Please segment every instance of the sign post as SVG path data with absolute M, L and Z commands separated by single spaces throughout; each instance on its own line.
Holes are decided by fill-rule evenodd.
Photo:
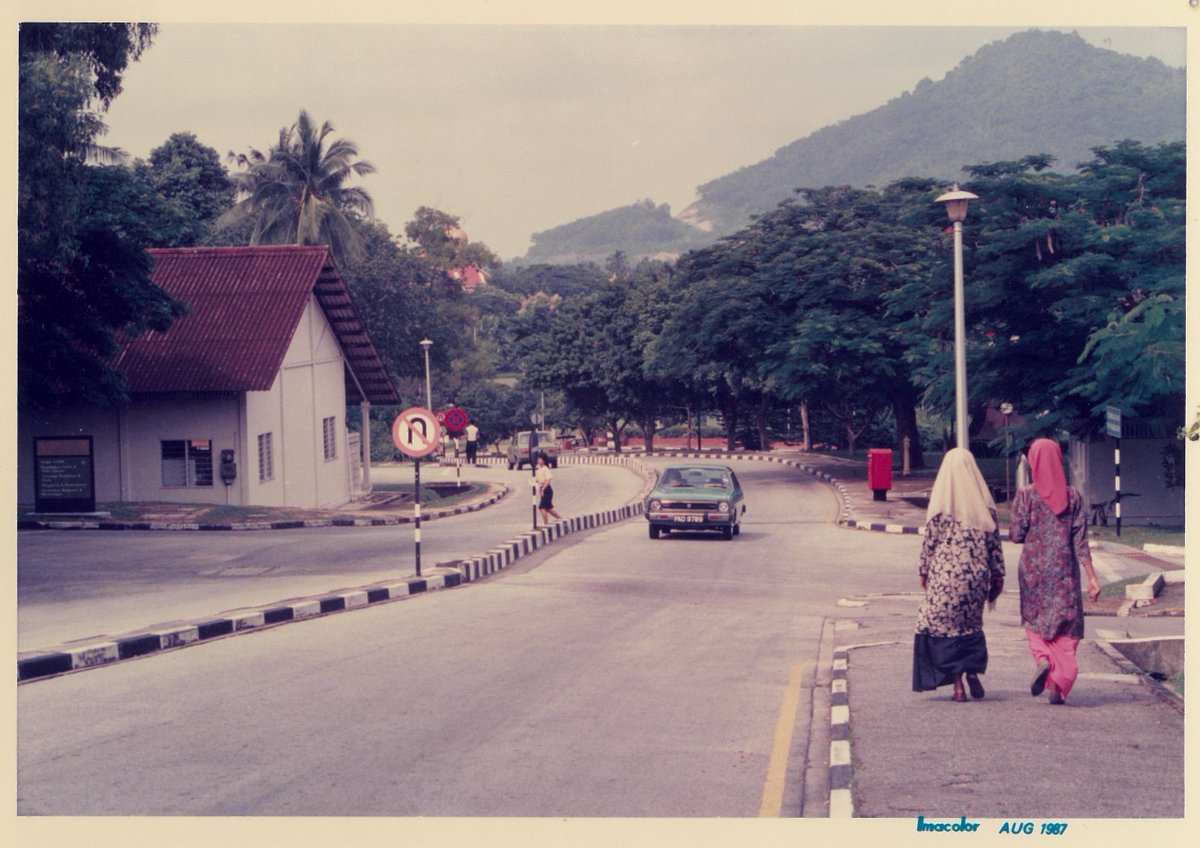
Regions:
M 457 434 L 462 432 L 469 422 L 469 417 L 463 409 L 454 407 L 441 414 L 441 420 L 448 432 L 455 435 L 455 451 L 456 483 L 458 488 L 462 487 L 461 471 L 462 465 L 462 460 L 458 450 Z
M 1115 494 L 1114 505 L 1116 521 L 1116 533 L 1119 539 L 1121 535 L 1121 499 L 1120 464 L 1120 451 L 1122 431 L 1122 413 L 1118 407 L 1108 406 L 1106 410 L 1106 433 L 1115 439 L 1114 465 L 1115 485 Z
M 421 458 L 436 451 L 442 431 L 436 416 L 431 411 L 418 407 L 412 407 L 401 413 L 394 421 L 392 429 L 393 442 L 401 452 L 414 459 L 414 523 L 415 559 L 416 576 L 421 577 L 421 521 L 420 474 Z
M 538 491 L 536 459 L 538 452 L 539 439 L 538 430 L 530 430 L 528 450 L 528 455 L 531 472 L 532 516 L 532 527 L 535 531 L 538 526 L 538 519 L 539 491 Z

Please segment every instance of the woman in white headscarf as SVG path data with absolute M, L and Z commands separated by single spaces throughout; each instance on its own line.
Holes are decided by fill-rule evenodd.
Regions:
M 973 698 L 983 698 L 985 693 L 978 676 L 986 671 L 988 655 L 983 629 L 984 603 L 993 602 L 1003 589 L 1005 571 L 994 501 L 970 451 L 957 447 L 946 453 L 931 492 L 919 569 L 920 583 L 926 593 L 918 611 L 913 660 L 913 691 L 930 691 L 948 683 L 953 684 L 953 701 L 966 701 L 964 678 Z
M 1037 668 L 1029 690 L 1034 697 L 1049 689 L 1050 703 L 1062 706 L 1078 675 L 1076 649 L 1085 632 L 1081 582 L 1081 566 L 1088 576 L 1087 592 L 1093 603 L 1101 594 L 1087 539 L 1087 519 L 1084 502 L 1076 488 L 1067 485 L 1059 443 L 1044 438 L 1033 441 L 1028 452 L 1033 485 L 1018 492 L 1011 509 L 1010 536 L 1013 542 L 1023 544 L 1018 573 L 1022 622 L 1026 629 L 1027 640 Z

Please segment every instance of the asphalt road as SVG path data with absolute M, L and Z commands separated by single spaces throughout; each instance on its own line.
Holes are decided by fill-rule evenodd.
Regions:
M 641 518 L 570 537 L 481 582 L 409 600 L 284 626 L 18 687 L 18 811 L 24 815 L 749 817 L 801 815 L 823 799 L 805 796 L 809 767 L 819 767 L 827 751 L 810 750 L 818 657 L 839 597 L 854 594 L 910 590 L 919 539 L 842 531 L 829 523 L 835 505 L 827 486 L 797 470 L 754 463 L 735 464 L 750 497 L 742 536 L 730 542 L 711 534 L 649 540 Z M 290 568 L 301 562 L 339 562 L 337 570 L 314 569 L 313 580 L 369 580 L 412 531 L 302 530 L 273 543 L 274 534 L 205 535 L 191 544 L 218 545 L 225 563 Z M 109 558 L 138 556 L 154 581 L 168 539 L 151 533 L 118 540 L 102 534 L 41 534 L 22 540 L 22 555 L 53 559 L 43 546 L 113 545 Z M 455 543 L 478 549 L 472 534 L 507 513 L 486 511 L 453 519 Z M 575 469 L 559 469 L 565 508 L 576 491 L 612 496 L 569 482 Z M 48 588 L 24 585 L 30 604 L 50 604 Z M 499 508 L 517 513 L 529 509 L 524 497 Z M 202 585 L 205 577 L 179 578 L 183 588 Z
M 76 639 L 122 632 L 160 622 L 194 618 L 251 605 L 264 604 L 415 573 L 414 527 L 409 524 L 386 527 L 333 527 L 268 531 L 22 531 L 17 534 L 18 650 L 42 649 Z M 509 484 L 512 494 L 481 512 L 422 521 L 422 567 L 481 552 L 533 526 L 529 474 L 495 468 L 463 470 L 464 478 Z M 642 482 L 631 472 L 614 466 L 564 465 L 555 470 L 556 500 L 564 516 L 611 508 L 637 496 Z M 412 482 L 409 468 L 385 467 L 372 470 L 376 481 Z M 423 483 L 457 479 L 451 467 L 426 470 Z

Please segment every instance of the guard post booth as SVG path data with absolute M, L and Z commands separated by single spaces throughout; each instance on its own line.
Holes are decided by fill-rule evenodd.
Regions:
M 875 501 L 887 501 L 887 491 L 892 488 L 893 476 L 892 449 L 868 449 L 868 486 L 873 492 Z

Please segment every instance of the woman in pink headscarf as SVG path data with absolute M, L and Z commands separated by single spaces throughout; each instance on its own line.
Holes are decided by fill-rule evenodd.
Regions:
M 1094 601 L 1101 593 L 1087 542 L 1087 521 L 1083 501 L 1077 490 L 1066 484 L 1061 449 L 1055 440 L 1035 439 L 1027 453 L 1033 485 L 1017 492 L 1011 510 L 1010 538 L 1015 543 L 1024 543 L 1019 565 L 1020 604 L 1022 621 L 1037 669 L 1029 690 L 1035 697 L 1048 690 L 1051 704 L 1064 704 L 1078 673 L 1076 648 L 1085 631 L 1081 591 L 1081 565 L 1088 575 L 1088 596 Z

